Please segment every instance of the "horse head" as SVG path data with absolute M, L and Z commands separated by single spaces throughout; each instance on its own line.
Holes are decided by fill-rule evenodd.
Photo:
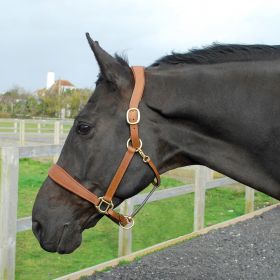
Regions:
M 98 197 L 104 195 L 121 160 L 127 149 L 127 141 L 129 137 L 129 126 L 126 122 L 126 114 L 134 85 L 134 81 L 132 72 L 126 61 L 118 56 L 114 57 L 109 54 L 99 46 L 98 42 L 94 41 L 87 35 L 90 46 L 98 63 L 100 71 L 95 90 L 86 105 L 77 116 L 66 140 L 57 163 L 61 167 L 77 181 Z M 50 252 L 69 253 L 75 250 L 81 243 L 83 230 L 95 226 L 102 216 L 92 204 L 61 187 L 51 178 L 47 177 L 38 194 L 33 208 L 32 219 L 32 229 L 42 248 Z M 134 157 L 131 162 L 112 200 L 115 206 L 119 205 L 122 201 L 138 193 L 154 179 L 154 175 L 150 168 L 143 164 L 141 157 Z M 146 149 L 157 164 L 158 162 L 156 149 L 157 145 L 155 119 L 155 112 L 149 110 L 145 102 L 141 102 L 140 107 L 145 117 L 141 119 L 140 133 L 146 131 L 140 135 Z

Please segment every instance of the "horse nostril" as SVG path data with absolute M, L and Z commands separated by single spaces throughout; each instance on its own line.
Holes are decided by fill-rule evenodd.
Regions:
M 42 229 L 42 224 L 41 226 L 40 222 L 36 221 L 33 221 L 32 224 L 32 230 L 36 237 L 39 238 L 40 238 L 41 233 Z

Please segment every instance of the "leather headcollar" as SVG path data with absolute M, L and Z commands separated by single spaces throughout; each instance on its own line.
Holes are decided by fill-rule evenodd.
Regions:
M 148 155 L 145 154 L 142 149 L 142 142 L 139 136 L 138 126 L 140 122 L 140 113 L 138 106 L 141 100 L 144 90 L 145 83 L 144 68 L 140 66 L 134 66 L 132 69 L 135 81 L 135 84 L 128 110 L 126 114 L 127 123 L 130 125 L 130 137 L 127 142 L 127 150 L 110 184 L 104 196 L 98 197 L 77 181 L 61 167 L 55 164 L 49 171 L 48 176 L 62 187 L 93 204 L 99 212 L 107 216 L 115 222 L 126 228 L 129 224 L 133 225 L 134 223 L 133 218 L 139 211 L 153 192 L 160 184 L 160 175 L 156 167 Z M 129 216 L 125 216 L 116 212 L 113 210 L 114 206 L 112 200 L 117 189 L 135 153 L 138 153 L 142 158 L 144 163 L 148 164 L 154 173 L 155 175 L 154 187 L 153 189 L 141 205 Z

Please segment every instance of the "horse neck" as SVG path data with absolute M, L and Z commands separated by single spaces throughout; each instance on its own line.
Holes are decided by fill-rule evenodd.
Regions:
M 262 183 L 275 183 L 275 179 L 267 175 L 256 157 L 251 155 L 261 142 L 260 135 L 263 135 L 263 127 L 255 124 L 263 123 L 263 112 L 255 113 L 263 109 L 256 105 L 263 101 L 263 94 L 256 94 L 263 85 L 264 73 L 273 68 L 270 62 L 238 62 L 213 65 L 188 65 L 184 67 L 177 66 L 159 70 L 147 68 L 147 83 L 144 101 L 152 114 L 158 127 L 155 141 L 157 142 L 157 162 L 161 172 L 182 166 L 194 164 L 201 164 L 223 173 L 245 184 L 252 185 L 267 193 L 272 193 L 262 189 Z M 253 103 L 247 103 L 252 101 L 251 94 L 255 94 Z M 252 145 L 252 139 L 257 139 Z M 265 88 L 269 92 L 273 89 Z M 260 161 L 265 162 L 260 156 Z
M 214 75 L 211 65 L 194 65 L 191 66 L 171 68 L 152 72 L 147 78 L 147 92 L 151 88 L 152 94 L 147 94 L 147 104 L 150 109 L 157 113 L 160 117 L 158 124 L 160 126 L 158 138 L 160 146 L 164 147 L 164 152 L 161 159 L 159 160 L 162 171 L 166 171 L 173 168 L 192 164 L 202 164 L 213 168 L 215 164 L 209 157 L 216 145 L 217 139 L 216 134 L 218 129 L 223 129 L 221 125 L 225 126 L 227 122 L 226 118 L 230 117 L 226 112 L 227 110 L 225 104 L 221 107 L 220 101 L 224 99 L 223 93 L 224 89 L 222 84 L 219 84 L 218 70 Z M 159 88 L 156 90 L 152 89 Z

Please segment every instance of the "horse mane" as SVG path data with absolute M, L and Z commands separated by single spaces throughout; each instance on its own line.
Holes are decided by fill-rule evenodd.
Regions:
M 238 61 L 247 61 L 268 60 L 278 58 L 280 58 L 280 45 L 265 45 L 259 44 L 251 45 L 229 44 L 223 44 L 213 43 L 213 44 L 200 49 L 194 48 L 189 51 L 185 53 L 181 53 L 173 52 L 169 55 L 164 56 L 160 58 L 150 65 L 149 67 L 153 67 L 165 65 L 190 64 L 213 64 L 229 62 Z M 129 66 L 129 62 L 127 56 L 123 53 L 121 54 L 115 54 L 115 57 L 120 64 L 127 66 Z
M 119 63 L 125 66 L 129 66 L 129 63 L 127 55 L 123 52 L 122 54 L 115 53 L 115 54 L 114 56 Z
M 190 64 L 211 64 L 228 62 L 239 61 L 243 61 L 264 60 L 273 59 L 280 56 L 280 46 L 278 45 L 273 46 L 267 45 L 249 45 L 227 44 L 219 44 L 215 43 L 211 45 L 200 49 L 191 49 L 189 52 L 183 53 L 172 52 L 172 54 L 164 56 L 154 62 L 150 67 L 165 65 Z

